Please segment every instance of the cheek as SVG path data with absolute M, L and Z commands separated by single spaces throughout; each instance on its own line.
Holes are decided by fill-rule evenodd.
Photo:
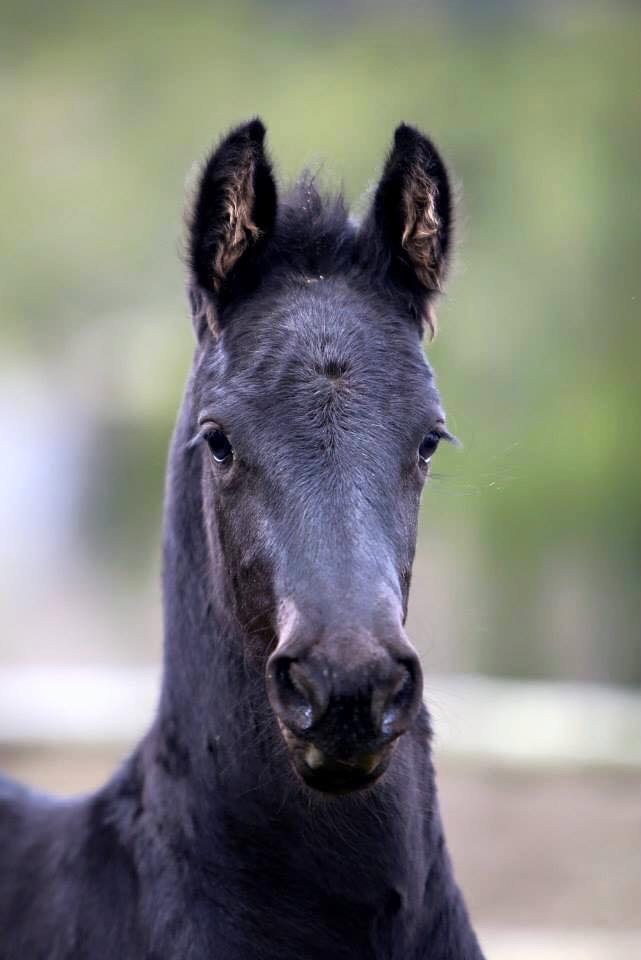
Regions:
M 398 529 L 402 531 L 404 540 L 413 539 L 418 523 L 418 518 L 425 478 L 415 466 L 404 472 L 395 497 Z
M 413 483 L 406 489 L 397 513 L 397 565 L 404 612 L 404 620 L 407 615 L 407 609 L 415 551 L 416 546 L 421 487 L 417 484 Z
M 236 615 L 240 622 L 254 633 L 268 634 L 274 631 L 277 611 L 273 585 L 275 580 L 273 550 L 267 524 L 250 498 L 228 497 L 222 495 L 216 505 L 215 524 L 218 530 L 222 567 L 226 571 L 236 609 Z
M 408 571 L 413 562 L 416 544 L 420 504 L 421 486 L 414 481 L 407 485 L 399 502 L 397 510 L 397 527 L 396 532 L 397 554 L 400 568 L 405 580 L 409 577 Z

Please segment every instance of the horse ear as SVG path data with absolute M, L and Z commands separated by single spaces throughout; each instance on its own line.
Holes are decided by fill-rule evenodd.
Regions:
M 226 289 L 237 268 L 259 250 L 272 232 L 276 217 L 277 193 L 270 163 L 264 149 L 265 126 L 258 118 L 235 129 L 225 137 L 205 162 L 197 184 L 192 205 L 187 214 L 187 238 L 188 256 L 191 269 L 190 295 L 195 324 L 201 326 L 204 317 L 214 333 L 218 333 L 218 313 Z
M 363 262 L 406 298 L 415 316 L 435 334 L 435 319 L 432 309 L 432 299 L 442 288 L 451 247 L 452 213 L 451 191 L 445 166 L 432 142 L 415 128 L 402 123 L 395 131 L 393 146 L 387 160 L 371 206 L 360 231 L 360 256 Z

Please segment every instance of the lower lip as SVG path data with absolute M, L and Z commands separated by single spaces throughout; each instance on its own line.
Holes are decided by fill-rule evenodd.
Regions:
M 315 746 L 311 745 L 307 749 L 305 753 L 305 762 L 308 768 L 313 771 L 317 771 L 321 770 L 326 766 L 361 772 L 367 775 L 372 774 L 381 763 L 381 755 L 373 754 L 366 755 L 353 762 L 336 760 L 333 760 L 325 755 Z
M 320 792 L 328 794 L 348 794 L 366 788 L 375 782 L 383 771 L 383 759 L 379 756 L 368 757 L 366 762 L 353 763 L 330 760 L 317 751 L 321 755 L 311 754 L 312 763 L 305 761 L 300 773 L 307 786 Z M 313 748 L 308 748 L 308 753 Z

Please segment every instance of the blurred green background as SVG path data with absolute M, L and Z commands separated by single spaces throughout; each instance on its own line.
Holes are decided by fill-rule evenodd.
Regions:
M 434 669 L 629 683 L 640 682 L 639 601 L 641 526 L 639 418 L 639 267 L 641 260 L 639 153 L 639 7 L 633 4 L 302 2 L 86 4 L 3 1 L 0 45 L 3 147 L 0 174 L 2 471 L 0 477 L 0 568 L 3 572 L 1 657 L 5 660 L 143 658 L 157 654 L 159 522 L 165 452 L 191 350 L 179 249 L 184 181 L 191 166 L 227 127 L 257 113 L 268 123 L 270 146 L 282 178 L 292 177 L 303 165 L 316 165 L 356 203 L 377 176 L 394 127 L 402 119 L 418 124 L 435 138 L 460 183 L 458 258 L 439 312 L 441 334 L 429 350 L 462 451 L 442 451 L 424 504 L 410 629 Z

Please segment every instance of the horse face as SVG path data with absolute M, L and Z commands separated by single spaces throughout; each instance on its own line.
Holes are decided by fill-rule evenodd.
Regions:
M 194 378 L 199 420 L 193 426 L 203 451 L 203 504 L 213 557 L 228 573 L 229 600 L 244 631 L 249 655 L 265 669 L 267 693 L 294 766 L 308 786 L 331 792 L 346 792 L 371 784 L 386 770 L 395 741 L 412 725 L 421 702 L 422 680 L 418 659 L 404 631 L 421 490 L 440 439 L 449 439 L 430 368 L 424 360 L 420 339 L 422 321 L 432 322 L 430 299 L 440 282 L 449 241 L 449 196 L 443 167 L 429 141 L 407 127 L 400 128 L 369 214 L 360 230 L 351 224 L 340 201 L 323 202 L 309 182 L 303 182 L 278 208 L 275 185 L 262 146 L 263 127 L 257 121 L 231 134 L 207 162 L 199 187 L 191 224 L 192 300 L 201 349 Z

